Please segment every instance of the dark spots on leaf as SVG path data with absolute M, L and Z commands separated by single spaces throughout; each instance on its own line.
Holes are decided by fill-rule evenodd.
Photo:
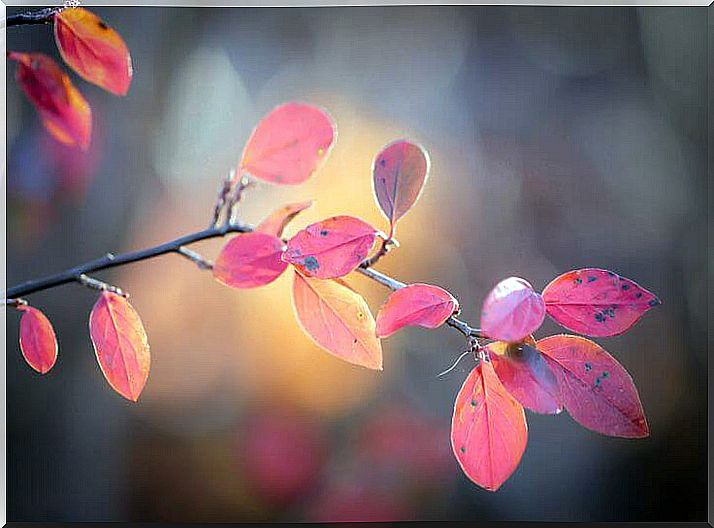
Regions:
M 470 404 L 473 408 L 474 407 L 476 406 L 476 402 L 475 400 L 471 400 Z
M 605 317 L 601 312 L 597 312 L 595 315 L 595 317 L 596 321 L 600 322 L 604 322 L 605 321 Z
M 655 298 L 653 299 L 651 299 L 648 303 L 649 306 L 652 307 L 659 305 L 660 303 L 659 299 Z
M 588 372 L 592 369 L 592 365 L 590 363 L 586 362 L 584 366 L 585 366 L 585 371 Z
M 103 30 L 108 30 L 109 28 L 103 21 L 99 21 L 97 24 L 99 28 L 100 28 Z
M 354 337 L 353 344 L 357 344 L 358 340 L 359 339 L 355 338 Z
M 319 263 L 317 259 L 313 256 L 309 256 L 304 259 L 303 263 L 306 268 L 310 271 L 313 271 L 319 268 Z
M 600 387 L 601 379 L 600 377 L 597 377 L 595 381 L 594 387 Z
M 630 286 L 629 284 L 623 284 L 622 286 L 622 290 L 625 291 L 629 290 Z
M 577 277 L 574 282 L 575 282 L 576 285 L 578 285 L 582 284 L 583 281 L 582 280 L 580 277 Z
M 616 274 L 610 271 L 607 272 L 610 277 L 615 277 L 616 275 Z
M 606 308 L 605 313 L 612 319 L 614 319 L 615 315 L 615 311 L 614 307 L 611 307 L 607 309 Z
M 642 295 L 642 292 L 637 292 L 635 296 L 637 297 L 635 298 L 639 298 L 638 299 L 642 297 L 643 293 Z
M 384 158 L 380 160 L 380 165 L 383 167 L 387 166 L 386 165 L 386 161 Z
M 320 235 L 323 236 L 323 237 L 328 235 L 328 231 L 323 229 L 323 230 L 320 231 Z
M 609 377 L 609 373 L 608 371 L 604 371 L 601 376 L 603 378 L 607 378 Z
M 597 277 L 593 276 L 588 276 L 587 281 L 588 283 L 595 282 L 597 279 Z
M 460 449 L 461 453 L 466 453 L 466 448 L 463 446 L 461 446 Z

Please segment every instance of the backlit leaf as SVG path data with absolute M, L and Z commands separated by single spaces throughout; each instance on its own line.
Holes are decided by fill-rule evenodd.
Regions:
M 522 278 L 510 277 L 499 282 L 491 291 L 484 302 L 481 315 L 481 326 L 485 333 L 492 339 L 509 342 L 519 342 L 531 334 L 541 326 L 545 316 L 545 308 L 543 300 L 539 294 L 535 292 L 530 284 Z
M 23 312 L 20 322 L 19 342 L 23 356 L 30 367 L 41 374 L 47 373 L 54 365 L 56 361 L 58 348 L 57 341 L 53 327 L 42 311 L 29 306 L 18 306 L 18 310 Z
M 239 235 L 230 240 L 222 249 L 213 267 L 213 275 L 220 282 L 228 286 L 239 288 L 254 288 L 270 283 L 279 277 L 288 265 L 281 258 L 284 247 L 284 243 L 277 236 L 256 232 Z
M 528 337 L 524 343 L 507 343 L 500 341 L 491 343 L 486 347 L 490 355 L 494 369 L 501 382 L 511 395 L 523 406 L 535 412 L 546 414 L 556 414 L 562 411 L 562 406 L 559 400 L 559 389 L 555 376 L 546 360 L 539 351 L 535 348 L 536 344 L 532 337 Z
M 322 280 L 305 277 L 296 271 L 293 286 L 293 303 L 297 317 L 303 329 L 318 345 L 337 357 L 354 364 L 382 371 L 382 353 L 381 344 L 375 333 L 375 322 L 366 302 L 360 295 L 340 280 Z
M 561 400 L 571 416 L 584 427 L 606 435 L 633 438 L 649 436 L 649 429 L 636 388 L 628 372 L 609 354 L 594 342 L 578 336 L 557 335 L 538 340 L 537 347 L 546 358 L 558 382 Z
M 256 227 L 256 231 L 273 235 L 277 237 L 281 237 L 284 230 L 289 223 L 301 212 L 312 206 L 313 201 L 307 201 L 295 203 L 287 204 L 274 211 L 267 217 Z
M 436 328 L 444 323 L 458 308 L 458 301 L 447 291 L 439 287 L 426 284 L 411 284 L 390 294 L 377 315 L 376 328 L 376 335 L 381 338 L 389 336 L 405 326 L 420 326 L 426 328 Z
M 495 491 L 507 480 L 519 464 L 527 443 L 527 427 L 523 408 L 505 389 L 496 375 L 491 364 L 482 360 L 479 365 L 473 369 L 465 381 L 457 396 L 452 419 L 451 438 L 452 449 L 461 467 L 469 479 L 488 490 Z
M 421 146 L 405 140 L 398 140 L 387 145 L 375 158 L 373 164 L 373 187 L 378 204 L 390 223 L 393 235 L 395 223 L 410 210 L 421 194 L 428 175 L 430 164 L 428 154 Z
M 600 337 L 611 336 L 623 333 L 636 323 L 643 314 L 651 308 L 660 304 L 659 298 L 633 281 L 606 270 L 593 268 L 586 268 L 568 272 L 557 277 L 547 285 L 542 294 L 548 314 L 558 323 L 569 330 L 590 336 Z
M 283 256 L 284 260 L 294 265 L 306 276 L 324 279 L 340 277 L 354 270 L 367 256 L 374 244 L 377 232 L 372 226 L 357 218 L 349 216 L 337 216 L 315 223 L 300 231 L 288 241 L 287 249 Z
M 54 16 L 54 33 L 57 46 L 64 61 L 84 79 L 116 95 L 126 95 L 129 89 L 133 72 L 131 59 L 128 48 L 120 35 L 92 12 L 82 8 L 67 8 Z
M 55 139 L 67 145 L 78 146 L 84 150 L 88 148 L 91 138 L 92 119 L 90 106 L 68 77 L 60 68 L 52 58 L 40 53 L 31 53 L 9 52 L 8 59 L 17 61 L 16 80 L 39 113 L 45 127 Z
M 105 377 L 113 389 L 129 400 L 136 401 L 144 387 L 148 377 L 150 365 L 150 349 L 145 331 L 139 316 L 127 299 L 112 292 L 102 292 L 92 310 L 89 319 L 90 335 L 100 367 Z
M 272 183 L 283 184 L 298 184 L 307 180 L 317 170 L 328 154 L 336 133 L 335 127 L 329 115 L 317 106 L 294 102 L 290 102 L 277 107 L 261 120 L 255 128 L 244 149 L 237 176 L 245 172 L 256 178 Z

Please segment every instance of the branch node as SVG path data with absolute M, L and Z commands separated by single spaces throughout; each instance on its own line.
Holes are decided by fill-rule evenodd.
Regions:
M 3 299 L 3 305 L 10 307 L 13 307 L 17 308 L 21 306 L 27 306 L 28 302 L 24 299 L 20 298 L 5 298 L 7 299 Z
M 77 277 L 77 281 L 84 286 L 93 289 L 100 291 L 109 291 L 117 294 L 127 298 L 129 297 L 129 294 L 118 287 L 112 285 L 94 278 L 90 277 L 85 274 L 81 274 Z

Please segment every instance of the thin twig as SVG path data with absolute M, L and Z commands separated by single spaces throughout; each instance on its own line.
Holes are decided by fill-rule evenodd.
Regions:
M 227 200 L 225 208 L 226 208 L 226 223 L 233 223 L 237 221 L 238 213 L 238 206 L 243 197 L 244 192 L 255 185 L 255 181 L 245 175 L 243 175 Z
M 28 12 L 15 14 L 7 17 L 5 21 L 5 27 L 9 27 L 22 25 L 43 24 L 47 24 L 52 22 L 55 15 L 64 10 L 67 6 L 59 6 Z
M 81 274 L 77 279 L 78 282 L 84 286 L 93 289 L 101 291 L 109 291 L 115 293 L 124 297 L 129 297 L 129 294 L 118 287 L 114 286 L 110 284 L 88 276 L 85 274 Z
M 235 170 L 231 170 L 229 174 L 222 183 L 219 189 L 217 200 L 215 205 L 212 219 L 209 224 L 209 228 L 218 226 L 220 222 L 220 218 L 225 206 L 227 198 L 232 188 L 233 182 L 235 175 Z M 225 217 L 229 220 L 229 214 Z
M 202 270 L 213 270 L 213 263 L 205 258 L 197 252 L 190 249 L 184 246 L 181 246 L 175 251 L 179 254 L 185 257 L 189 260 L 193 262 Z

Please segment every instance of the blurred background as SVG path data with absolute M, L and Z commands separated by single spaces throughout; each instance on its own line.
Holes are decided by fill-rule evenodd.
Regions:
M 472 364 L 467 361 L 443 380 L 436 377 L 465 348 L 461 335 L 449 329 L 404 331 L 384 341 L 385 371 L 375 373 L 340 361 L 317 348 L 300 330 L 291 310 L 289 273 L 264 289 L 231 291 L 180 257 L 168 256 L 97 275 L 130 291 L 152 346 L 152 372 L 138 405 L 112 392 L 97 366 L 87 329 L 87 317 L 97 293 L 72 284 L 30 297 L 51 318 L 60 340 L 59 362 L 42 378 L 24 363 L 17 344 L 18 313 L 7 312 L 7 519 L 13 521 L 467 520 L 704 520 L 706 515 L 707 217 L 706 127 L 707 13 L 703 8 L 412 7 L 313 8 L 98 8 L 93 10 L 121 33 L 131 50 L 135 72 L 129 96 L 119 99 L 71 75 L 94 109 L 94 138 L 89 152 L 66 148 L 49 137 L 8 70 L 7 103 L 7 284 L 54 272 L 104 254 L 142 248 L 206 227 L 220 181 L 236 163 L 253 125 L 276 104 L 296 99 L 324 106 L 338 123 L 338 140 L 326 164 L 308 184 L 286 188 L 263 185 L 250 192 L 241 211 L 244 221 L 255 222 L 282 203 L 314 198 L 317 203 L 290 226 L 287 235 L 309 223 L 340 212 L 386 227 L 371 195 L 370 161 L 384 143 L 405 136 L 426 145 L 433 161 L 430 179 L 418 204 L 398 225 L 401 247 L 378 265 L 403 280 L 437 283 L 459 296 L 465 319 L 476 323 L 484 295 L 500 278 L 522 275 L 539 290 L 560 272 L 587 266 L 610 268 L 655 292 L 664 302 L 624 336 L 599 340 L 633 375 L 649 420 L 651 437 L 641 440 L 611 439 L 583 429 L 567 416 L 529 416 L 529 444 L 519 468 L 497 493 L 484 492 L 465 478 L 450 451 L 449 429 L 454 397 Z M 59 59 L 49 26 L 27 26 L 7 30 L 7 50 L 43 51 Z M 377 311 L 387 292 L 360 276 L 348 277 Z M 209 241 L 194 248 L 214 258 L 222 241 Z M 548 321 L 538 337 L 559 331 Z

